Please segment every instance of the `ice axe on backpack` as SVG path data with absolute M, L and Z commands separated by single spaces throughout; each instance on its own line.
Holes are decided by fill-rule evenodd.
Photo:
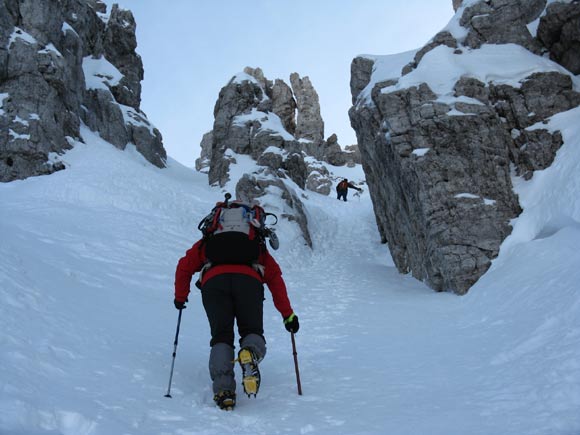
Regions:
M 265 235 L 268 239 L 268 241 L 273 250 L 277 250 L 279 247 L 279 240 L 276 234 L 273 229 L 268 228 L 266 229 L 265 230 Z
M 264 236 L 267 238 L 272 249 L 277 250 L 279 247 L 279 240 L 276 234 L 274 229 L 266 227 L 266 220 L 268 216 L 273 216 L 275 220 L 271 225 L 276 225 L 278 222 L 278 217 L 273 213 L 269 213 L 265 212 L 264 215 Z

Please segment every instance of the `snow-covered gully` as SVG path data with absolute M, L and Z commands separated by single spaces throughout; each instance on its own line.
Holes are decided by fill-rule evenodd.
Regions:
M 8 434 L 309 434 L 573 434 L 579 430 L 580 372 L 578 271 L 580 231 L 572 220 L 544 219 L 546 210 L 572 207 L 578 192 L 577 149 L 564 147 L 554 170 L 535 175 L 532 183 L 517 187 L 528 212 L 516 224 L 513 239 L 490 270 L 465 297 L 436 293 L 411 277 L 399 274 L 390 261 L 387 247 L 380 244 L 368 192 L 345 203 L 313 193 L 306 201 L 315 250 L 305 247 L 295 226 L 283 221 L 278 230 L 282 248 L 274 254 L 283 268 L 293 306 L 302 321 L 296 339 L 304 395 L 297 396 L 290 339 L 268 295 L 265 304 L 265 327 L 269 353 L 261 366 L 263 384 L 256 399 L 240 395 L 235 412 L 221 412 L 213 404 L 207 367 L 209 331 L 197 289 L 193 291 L 183 317 L 172 388 L 173 399 L 165 399 L 177 313 L 171 301 L 175 262 L 198 237 L 196 225 L 223 193 L 207 186 L 206 178 L 172 162 L 169 169 L 159 170 L 146 163 L 137 153 L 120 152 L 84 130 L 89 145 L 79 144 L 65 156 L 71 168 L 55 174 L 1 185 L 0 230 L 0 297 L 2 312 L 0 319 L 0 432 Z M 544 231 L 526 240 L 526 230 L 544 222 Z M 353 173 L 336 173 L 354 179 L 363 172 Z

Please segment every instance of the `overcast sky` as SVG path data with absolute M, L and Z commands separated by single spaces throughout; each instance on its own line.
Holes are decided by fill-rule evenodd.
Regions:
M 220 90 L 233 75 L 243 70 L 245 66 L 260 67 L 269 80 L 280 78 L 290 85 L 289 76 L 293 71 L 310 78 L 319 95 L 322 115 L 325 122 L 325 138 L 336 132 L 341 146 L 356 143 L 356 136 L 350 125 L 347 111 L 351 107 L 350 80 L 350 63 L 359 54 L 392 54 L 419 48 L 445 26 L 453 14 L 452 0 L 210 0 L 105 0 L 109 8 L 114 3 L 132 11 L 137 23 L 137 51 L 142 57 L 145 71 L 141 108 L 163 135 L 165 147 L 169 155 L 187 166 L 192 166 L 200 151 L 199 144 L 204 133 L 213 128 L 213 109 Z

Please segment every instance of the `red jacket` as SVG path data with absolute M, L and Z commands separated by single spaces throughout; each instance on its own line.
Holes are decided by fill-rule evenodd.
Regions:
M 213 266 L 203 274 L 201 284 L 202 286 L 211 278 L 217 275 L 225 273 L 239 273 L 248 275 L 254 277 L 261 282 L 266 284 L 272 294 L 274 305 L 284 318 L 290 316 L 293 312 L 287 293 L 286 285 L 282 277 L 282 273 L 278 264 L 264 247 L 258 259 L 258 263 L 264 267 L 263 277 L 252 267 L 245 265 L 219 265 Z M 200 239 L 186 253 L 186 255 L 179 260 L 176 270 L 175 279 L 175 299 L 184 303 L 190 292 L 190 286 L 192 277 L 195 273 L 200 272 L 207 262 L 205 254 L 205 246 Z

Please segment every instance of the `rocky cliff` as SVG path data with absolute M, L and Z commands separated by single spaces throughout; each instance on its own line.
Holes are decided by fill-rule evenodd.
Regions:
M 85 124 L 115 146 L 123 150 L 130 143 L 150 162 L 159 167 L 164 167 L 166 156 L 160 132 L 152 126 L 140 108 L 141 84 L 143 69 L 141 58 L 136 53 L 135 22 L 131 13 L 114 5 L 109 14 L 105 4 L 97 0 L 0 0 L 0 181 L 9 181 L 53 172 L 65 168 L 59 156 L 70 147 L 73 140 L 80 140 L 80 124 Z
M 290 77 L 291 86 L 280 79 L 269 81 L 260 68 L 248 68 L 232 78 L 228 84 L 222 88 L 215 106 L 213 130 L 204 135 L 201 145 L 201 155 L 195 164 L 198 170 L 208 169 L 209 183 L 224 186 L 230 179 L 230 167 L 240 155 L 248 155 L 258 164 L 255 172 L 244 175 L 237 183 L 236 191 L 238 198 L 252 200 L 261 196 L 274 187 L 281 194 L 289 208 L 286 217 L 297 222 L 308 245 L 312 244 L 299 192 L 304 189 L 328 195 L 335 181 L 330 175 L 325 163 L 336 165 L 353 165 L 360 162 L 360 155 L 356 146 L 343 151 L 335 134 L 324 140 L 324 125 L 320 112 L 318 96 L 309 78 L 293 73 Z
M 209 167 L 209 183 L 223 185 L 229 179 L 228 160 L 223 154 L 228 149 L 240 154 L 250 155 L 253 159 L 275 170 L 281 170 L 301 187 L 325 194 L 329 194 L 330 182 L 308 183 L 313 171 L 305 161 L 305 157 L 311 156 L 318 160 L 335 165 L 354 164 L 359 163 L 356 146 L 343 152 L 334 133 L 324 141 L 324 125 L 320 112 L 320 107 L 317 93 L 308 77 L 301 78 L 297 73 L 293 73 L 290 78 L 292 88 L 279 78 L 274 81 L 267 80 L 260 68 L 247 68 L 243 72 L 236 75 L 221 90 L 214 109 L 214 120 L 213 130 L 205 135 L 201 143 L 202 153 L 196 164 L 198 171 Z M 278 150 L 284 151 L 281 155 Z
M 561 134 L 542 129 L 542 122 L 555 114 L 580 105 L 579 82 L 574 75 L 580 52 L 577 48 L 579 2 L 548 2 L 544 0 L 453 1 L 457 13 L 448 26 L 419 51 L 393 56 L 361 56 L 352 61 L 351 87 L 353 106 L 349 113 L 357 138 L 381 236 L 387 242 L 398 269 L 428 283 L 435 290 L 465 293 L 489 267 L 499 251 L 500 244 L 511 231 L 510 221 L 521 212 L 512 184 L 512 167 L 516 175 L 529 179 L 535 171 L 549 166 L 562 142 Z

